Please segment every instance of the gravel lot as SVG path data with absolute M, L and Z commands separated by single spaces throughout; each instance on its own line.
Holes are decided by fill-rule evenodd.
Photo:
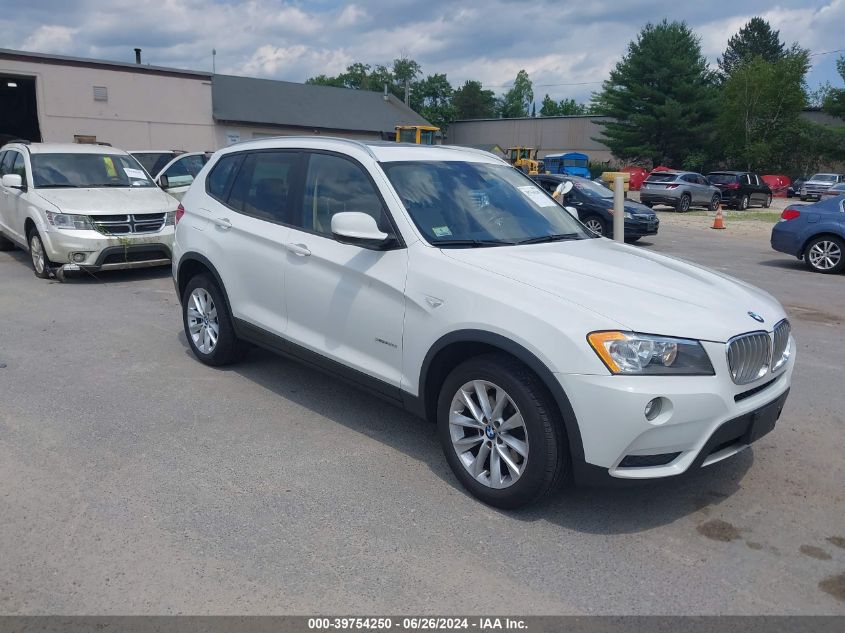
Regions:
M 769 250 L 767 228 L 708 230 L 709 218 L 662 213 L 661 234 L 641 247 L 692 259 L 768 289 L 786 305 L 800 346 L 792 393 L 777 428 L 746 453 L 683 479 L 624 490 L 568 490 L 529 510 L 511 513 L 486 508 L 464 493 L 446 466 L 432 427 L 389 405 L 294 363 L 257 350 L 240 366 L 218 371 L 193 361 L 182 334 L 177 302 L 168 270 L 111 273 L 63 284 L 35 280 L 21 251 L 0 254 L 0 613 L 9 614 L 499 613 L 504 614 L 845 614 L 845 476 L 842 372 L 845 276 L 812 275 L 797 261 Z

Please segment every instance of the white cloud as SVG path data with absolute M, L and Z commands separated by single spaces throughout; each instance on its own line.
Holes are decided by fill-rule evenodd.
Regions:
M 57 25 L 41 25 L 30 35 L 22 42 L 21 49 L 50 53 L 67 53 L 72 52 L 74 44 L 75 37 L 78 32 L 78 29 Z

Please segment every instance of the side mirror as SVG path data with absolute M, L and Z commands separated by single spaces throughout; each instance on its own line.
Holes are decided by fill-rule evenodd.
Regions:
M 18 189 L 24 189 L 22 178 L 19 174 L 7 174 L 2 176 L 2 184 L 4 187 Z
M 168 176 L 163 174 L 159 178 L 158 185 L 159 183 L 160 188 L 166 190 L 170 188 L 170 184 Z
M 373 250 L 382 250 L 391 244 L 392 240 L 391 236 L 381 231 L 373 217 L 365 213 L 359 212 L 342 212 L 334 215 L 331 220 L 331 230 L 335 239 L 342 243 L 355 245 Z

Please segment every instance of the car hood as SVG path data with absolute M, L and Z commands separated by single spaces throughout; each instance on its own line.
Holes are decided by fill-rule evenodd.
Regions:
M 624 210 L 632 214 L 643 215 L 656 216 L 656 213 L 647 206 L 627 198 L 624 202 Z M 614 205 L 612 198 L 606 198 L 599 201 L 593 201 L 583 206 L 591 206 L 607 210 L 612 210 Z
M 771 295 L 746 283 L 697 265 L 602 238 L 533 245 L 467 249 L 443 249 L 446 256 L 552 294 L 563 300 L 616 322 L 627 330 L 686 338 L 723 342 L 740 333 L 763 329 L 771 330 L 775 323 L 785 317 L 784 309 Z M 752 311 L 765 320 L 761 325 L 748 313 Z
M 813 180 L 809 180 L 804 182 L 801 186 L 805 186 L 810 185 L 817 187 L 823 187 L 827 188 L 837 183 L 830 181 Z
M 121 188 L 47 189 L 35 189 L 36 194 L 56 207 L 59 212 L 94 215 L 150 213 L 174 211 L 179 202 L 157 187 Z

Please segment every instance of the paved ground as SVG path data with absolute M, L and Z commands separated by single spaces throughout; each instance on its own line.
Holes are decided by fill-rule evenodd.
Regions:
M 660 236 L 643 246 L 714 266 L 768 289 L 787 305 L 800 346 L 793 392 L 777 429 L 739 457 L 686 479 L 631 490 L 567 490 L 531 510 L 510 514 L 485 507 L 463 493 L 448 470 L 431 427 L 382 402 L 296 364 L 258 351 L 239 367 L 217 371 L 192 360 L 181 332 L 179 311 L 167 271 L 103 274 L 101 280 L 60 284 L 35 280 L 21 251 L 0 254 L 0 612 L 84 614 L 189 613 L 614 613 L 845 614 L 845 556 L 842 359 L 845 276 L 822 277 L 769 250 L 764 238 L 678 226 L 666 212 Z

